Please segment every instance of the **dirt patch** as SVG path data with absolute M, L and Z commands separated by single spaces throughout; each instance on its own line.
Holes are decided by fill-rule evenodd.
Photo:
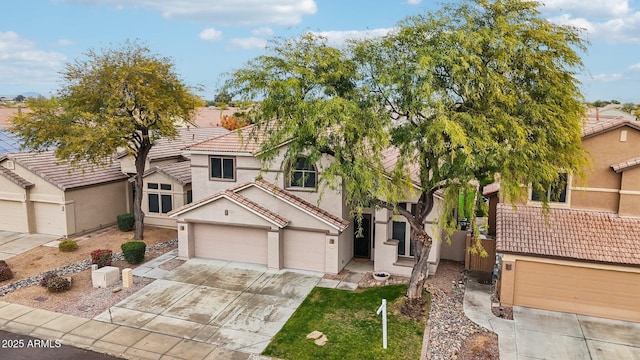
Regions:
M 457 358 L 463 360 L 499 360 L 498 339 L 496 334 L 488 332 L 479 332 L 468 337 L 463 343 Z
M 511 320 L 513 320 L 513 312 L 512 307 L 492 306 L 492 312 L 495 316 L 506 319 Z
M 415 299 L 411 300 L 404 297 L 398 305 L 398 309 L 400 314 L 410 319 L 415 322 L 425 324 L 428 316 L 428 302 L 424 299 Z

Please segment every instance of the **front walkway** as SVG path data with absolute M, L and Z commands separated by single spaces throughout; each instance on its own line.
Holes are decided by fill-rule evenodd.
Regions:
M 0 260 L 4 260 L 36 247 L 52 242 L 60 238 L 59 236 L 42 234 L 38 234 L 20 233 L 0 230 Z

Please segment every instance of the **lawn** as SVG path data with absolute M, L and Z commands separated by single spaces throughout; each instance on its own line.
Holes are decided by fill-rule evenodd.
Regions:
M 399 304 L 404 301 L 407 285 L 400 284 L 381 287 L 373 287 L 357 292 L 315 287 L 262 354 L 289 360 L 309 359 L 419 359 L 426 319 L 416 323 L 398 312 Z M 380 305 L 383 298 L 387 298 L 388 330 L 388 347 L 385 351 L 382 347 L 382 325 L 381 315 L 376 315 L 376 311 Z M 324 346 L 315 345 L 314 341 L 306 338 L 307 334 L 315 330 L 323 332 L 329 340 Z

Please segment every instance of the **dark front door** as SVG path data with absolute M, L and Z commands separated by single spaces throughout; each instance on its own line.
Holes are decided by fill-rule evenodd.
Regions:
M 362 221 L 359 229 L 358 225 L 354 227 L 354 257 L 359 258 L 370 258 L 371 244 L 371 215 L 367 214 L 363 214 Z

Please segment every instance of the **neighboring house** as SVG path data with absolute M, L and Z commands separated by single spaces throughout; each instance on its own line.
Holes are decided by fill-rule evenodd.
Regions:
M 228 130 L 221 127 L 211 128 L 198 128 L 191 127 L 178 129 L 178 136 L 174 139 L 160 138 L 150 150 L 145 167 L 142 208 L 145 214 L 145 224 L 171 228 L 176 228 L 176 221 L 167 216 L 168 212 L 191 202 L 191 176 L 189 155 L 182 152 L 183 147 L 228 133 Z M 118 156 L 122 172 L 132 176 L 136 171 L 134 157 L 123 152 Z M 132 206 L 132 199 L 130 199 L 130 206 Z
M 20 152 L 20 146 L 19 142 L 12 133 L 8 131 L 0 129 L 0 156 L 6 153 L 15 152 Z
M 582 144 L 592 155 L 592 165 L 582 182 L 569 174 L 561 175 L 562 181 L 549 188 L 547 194 L 533 194 L 529 186 L 527 203 L 516 205 L 496 204 L 499 194 L 498 188 L 486 189 L 485 195 L 490 195 L 490 232 L 495 231 L 497 252 L 502 254 L 499 288 L 500 301 L 503 306 L 516 305 L 640 322 L 640 122 L 624 118 L 602 119 L 590 118 L 582 133 Z M 542 214 L 540 199 L 544 196 L 549 197 L 551 210 L 546 217 Z
M 264 264 L 272 268 L 294 268 L 336 274 L 354 257 L 374 261 L 374 271 L 385 271 L 399 275 L 410 275 L 413 266 L 412 251 L 409 244 L 409 231 L 406 219 L 385 209 L 365 209 L 361 233 L 353 220 L 340 189 L 326 189 L 321 196 L 318 187 L 323 171 L 333 158 L 325 155 L 317 164 L 311 164 L 304 158 L 299 158 L 290 166 L 282 166 L 287 143 L 281 145 L 275 161 L 267 168 L 256 158 L 261 146 L 250 138 L 247 130 L 240 129 L 187 147 L 184 155 L 191 157 L 192 203 L 172 211 L 169 216 L 178 220 L 179 256 L 183 258 L 203 257 Z M 439 260 L 440 242 L 435 239 L 430 256 L 430 273 L 435 272 Z M 439 228 L 431 223 L 439 215 L 435 212 L 424 225 L 430 234 L 439 233 Z M 396 152 L 389 151 L 390 165 Z M 410 198 L 402 206 L 412 206 Z
M 106 167 L 94 166 L 83 163 L 78 168 L 58 161 L 53 151 L 42 152 L 28 152 L 8 153 L 0 156 L 0 230 L 48 234 L 65 236 L 82 233 L 115 223 L 117 215 L 127 212 L 126 195 L 128 189 L 127 176 L 122 173 L 116 160 Z

